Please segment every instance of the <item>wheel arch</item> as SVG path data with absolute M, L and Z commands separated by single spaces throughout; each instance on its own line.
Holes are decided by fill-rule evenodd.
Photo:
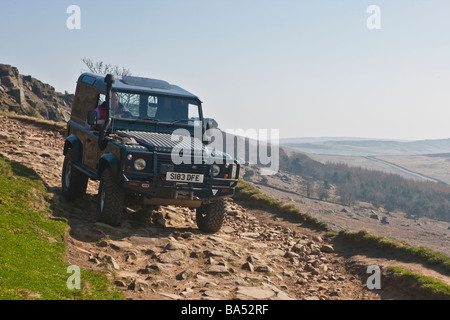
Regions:
M 102 174 L 105 169 L 109 167 L 111 169 L 113 176 L 114 179 L 117 180 L 119 179 L 119 173 L 120 169 L 119 166 L 119 162 L 117 158 L 113 153 L 107 152 L 102 155 L 99 161 L 98 168 L 98 175 L 100 178 Z
M 64 145 L 63 154 L 66 155 L 69 149 L 70 150 L 71 149 L 76 156 L 76 157 L 77 158 L 72 160 L 79 161 L 80 161 L 82 156 L 82 144 L 80 140 L 76 135 L 72 134 L 66 138 Z

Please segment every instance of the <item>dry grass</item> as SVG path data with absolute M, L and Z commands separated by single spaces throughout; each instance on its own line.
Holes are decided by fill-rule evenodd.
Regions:
M 376 157 L 381 159 L 397 165 L 407 169 L 427 176 L 439 180 L 448 184 L 450 184 L 450 155 L 435 155 L 431 156 L 423 155 L 419 155 L 415 156 L 392 156 Z
M 3 111 L 0 111 L 0 116 L 5 116 L 9 118 L 18 120 L 22 121 L 39 126 L 43 126 L 57 131 L 64 130 L 65 130 L 67 126 L 67 122 L 57 122 L 40 118 L 22 115 L 19 115 L 15 113 Z

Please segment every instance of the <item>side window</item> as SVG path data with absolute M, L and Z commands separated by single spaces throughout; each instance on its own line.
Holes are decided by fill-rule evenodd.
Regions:
M 99 105 L 101 105 L 104 101 L 105 103 L 106 98 L 107 97 L 103 94 L 99 94 L 99 96 L 98 103 L 96 107 Z
M 83 82 L 91 86 L 95 83 L 96 79 L 97 78 L 92 77 L 85 75 L 87 76 L 85 76 L 80 80 Z
M 131 112 L 132 115 L 136 117 L 139 116 L 139 112 L 140 96 L 139 94 L 127 93 L 122 92 L 118 92 L 119 98 L 119 103 L 122 105 Z
M 158 106 L 158 98 L 155 96 L 149 96 L 148 99 L 148 116 L 154 118 L 156 115 L 157 110 Z
M 188 104 L 188 118 L 191 120 L 199 120 L 200 116 L 199 115 L 199 109 L 197 105 L 193 104 Z

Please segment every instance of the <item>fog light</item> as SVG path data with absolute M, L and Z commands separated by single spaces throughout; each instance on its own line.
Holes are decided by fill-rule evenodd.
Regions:
M 135 160 L 134 164 L 134 168 L 139 171 L 143 170 L 146 166 L 146 161 L 144 159 L 140 158 L 139 158 Z

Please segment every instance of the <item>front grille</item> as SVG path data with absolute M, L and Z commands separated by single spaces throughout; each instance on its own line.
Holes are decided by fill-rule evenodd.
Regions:
M 209 170 L 209 165 L 205 164 L 190 164 L 174 164 L 172 160 L 170 155 L 162 154 L 159 153 L 157 156 L 157 172 L 160 174 L 168 172 L 192 173 L 199 174 L 207 174 Z

